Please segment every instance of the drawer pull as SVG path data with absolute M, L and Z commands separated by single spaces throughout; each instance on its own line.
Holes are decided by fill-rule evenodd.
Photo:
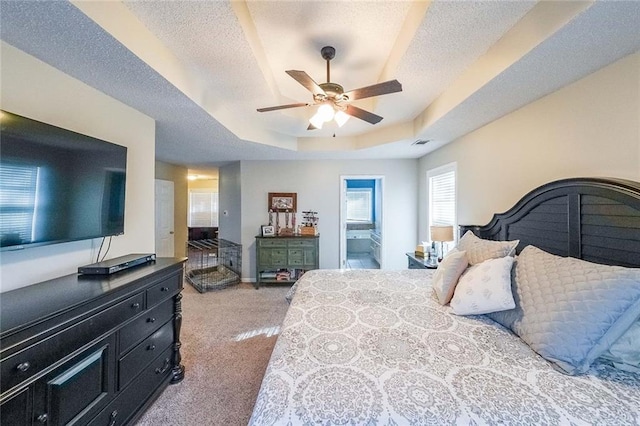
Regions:
M 156 348 L 155 345 L 152 344 L 147 346 L 147 350 L 153 351 Z
M 131 306 L 132 309 L 138 309 L 140 307 L 140 303 L 136 302 L 137 303 L 133 303 Z
M 170 290 L 169 289 L 168 287 L 162 287 L 161 290 L 162 292 L 166 292 Z
M 37 421 L 41 423 L 46 423 L 48 420 L 48 416 L 45 412 L 44 414 L 42 414 L 37 417 Z
M 28 362 L 25 362 L 18 364 L 16 367 L 17 370 L 21 372 L 26 372 L 30 367 L 30 363 Z
M 155 318 L 151 317 L 150 316 L 147 320 L 147 322 L 152 323 L 153 323 L 157 320 Z
M 169 358 L 165 358 L 163 367 L 161 368 L 159 367 L 155 369 L 155 373 L 158 374 L 162 374 L 166 372 L 169 369 L 170 365 L 170 360 Z
M 116 422 L 116 418 L 118 414 L 118 412 L 119 411 L 115 410 L 110 414 L 110 421 L 109 426 L 115 426 Z

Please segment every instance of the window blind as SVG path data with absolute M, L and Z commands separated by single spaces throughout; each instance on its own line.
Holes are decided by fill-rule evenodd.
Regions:
M 189 227 L 218 227 L 218 193 L 208 190 L 199 190 L 195 189 L 189 191 Z
M 456 217 L 456 201 L 455 197 L 456 193 L 455 182 L 455 170 L 451 170 L 429 177 L 430 189 L 430 207 L 429 211 L 430 219 L 430 225 L 442 226 L 449 225 L 455 225 Z
M 373 212 L 372 205 L 372 190 L 368 187 L 363 189 L 349 189 L 346 194 L 347 208 L 347 221 L 372 222 L 373 217 L 372 212 Z

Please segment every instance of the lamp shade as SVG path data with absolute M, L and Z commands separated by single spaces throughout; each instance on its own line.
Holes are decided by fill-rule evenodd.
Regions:
M 434 241 L 444 242 L 449 241 L 454 241 L 453 232 L 453 226 L 449 225 L 450 226 L 431 226 L 430 229 L 431 239 Z

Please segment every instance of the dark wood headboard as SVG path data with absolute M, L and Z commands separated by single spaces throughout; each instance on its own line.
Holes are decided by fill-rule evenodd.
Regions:
M 491 221 L 485 226 L 467 225 L 460 225 L 461 235 L 468 230 L 472 230 L 480 238 L 496 240 L 520 240 L 517 251 L 519 252 L 527 245 L 534 245 L 548 252 L 563 256 L 569 256 L 603 264 L 611 264 L 634 267 L 640 267 L 640 183 L 628 180 L 605 178 L 571 178 L 552 182 L 536 188 L 527 194 L 505 213 L 494 215 Z

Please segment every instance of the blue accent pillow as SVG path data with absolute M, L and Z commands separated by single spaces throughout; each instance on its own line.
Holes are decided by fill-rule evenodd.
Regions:
M 585 373 L 592 363 L 618 340 L 640 316 L 640 269 L 601 265 L 573 258 L 567 258 L 550 254 L 532 246 L 527 246 L 517 258 L 512 285 L 516 309 L 488 314 L 494 320 L 513 331 L 535 351 L 549 361 L 559 370 L 571 375 Z

